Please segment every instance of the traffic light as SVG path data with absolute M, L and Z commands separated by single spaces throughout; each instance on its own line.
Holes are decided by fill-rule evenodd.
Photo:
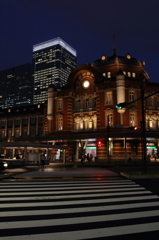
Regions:
M 121 109 L 126 107 L 128 104 L 127 102 L 122 102 L 124 103 L 120 103 L 116 105 L 116 109 L 117 108 Z
M 136 126 L 132 126 L 134 127 L 129 127 L 129 129 L 133 130 L 137 130 L 139 128 Z
M 97 144 L 98 147 L 101 147 L 102 146 L 102 142 L 100 141 L 98 141 Z

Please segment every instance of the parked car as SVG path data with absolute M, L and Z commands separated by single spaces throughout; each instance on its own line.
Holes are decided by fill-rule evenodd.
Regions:
M 4 161 L 0 161 L 0 170 L 3 170 L 7 168 L 8 167 L 8 163 Z

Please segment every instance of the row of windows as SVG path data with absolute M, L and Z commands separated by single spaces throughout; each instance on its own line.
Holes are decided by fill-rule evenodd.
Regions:
M 123 71 L 124 75 L 126 76 L 135 78 L 136 77 L 136 73 L 134 72 L 130 73 L 132 72 L 129 72 Z M 111 78 L 111 72 L 106 72 L 108 73 L 104 72 L 103 75 L 104 77 Z
M 30 118 L 30 122 L 31 124 L 35 124 L 36 123 L 36 119 L 37 118 L 34 117 Z M 7 126 L 12 126 L 13 124 L 13 119 L 11 119 L 7 121 Z M 16 119 L 15 118 L 14 123 L 16 126 L 19 125 L 20 125 L 20 121 L 21 121 L 20 119 Z M 0 125 L 2 126 L 0 127 L 5 127 L 6 125 L 6 120 L 1 120 Z M 22 124 L 28 124 L 28 118 L 23 118 L 22 121 Z M 41 123 L 43 123 L 44 119 L 45 118 L 41 116 L 41 117 L 38 118 L 38 122 Z
M 107 91 L 105 94 L 105 104 L 113 104 L 113 92 L 111 91 Z M 136 95 L 136 91 L 129 91 L 128 95 L 129 93 L 129 102 L 131 102 L 135 100 L 136 100 L 137 96 Z
M 21 137 L 19 136 L 25 137 L 29 136 L 33 137 L 36 136 L 36 129 L 34 128 L 30 128 L 30 132 L 28 135 L 27 129 L 22 129 L 22 133 L 20 135 L 20 131 L 21 130 L 17 129 L 14 131 L 14 135 L 11 130 L 8 130 L 7 132 L 7 136 L 5 136 L 5 131 L 3 130 L 0 131 L 0 134 L 2 138 L 6 137 L 10 138 L 15 137 Z M 43 128 L 39 128 L 38 131 L 37 135 L 39 136 L 43 136 L 44 134 Z
M 94 129 L 94 131 L 97 127 L 97 121 L 96 119 L 92 120 L 91 119 L 87 121 L 79 120 L 81 121 L 75 121 L 74 125 L 74 129 L 75 131 L 88 130 Z M 105 118 L 106 126 L 114 127 L 114 118 L 113 113 L 111 113 L 106 115 L 105 114 Z M 137 117 L 135 113 L 130 113 L 129 116 L 129 126 L 136 126 L 137 124 Z M 57 127 L 56 129 L 60 131 L 63 130 L 63 117 L 58 117 L 57 120 Z
M 89 108 L 97 109 L 96 108 L 96 98 L 90 99 L 91 98 L 87 98 L 82 101 L 83 100 L 75 100 L 75 107 L 74 107 L 76 111 L 77 111 L 81 109 L 89 110 Z M 57 110 L 63 110 L 63 99 L 58 99 L 57 102 Z

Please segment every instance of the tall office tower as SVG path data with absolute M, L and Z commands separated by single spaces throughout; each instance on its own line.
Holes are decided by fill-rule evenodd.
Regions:
M 75 50 L 64 41 L 60 38 L 59 37 L 54 39 L 53 39 L 33 46 L 33 57 L 34 79 L 33 102 L 33 104 L 44 103 L 47 99 L 48 89 L 49 85 L 53 84 L 57 87 L 61 87 L 65 85 L 67 82 L 68 77 L 71 72 L 76 66 L 76 50 Z
M 28 105 L 32 104 L 32 94 L 33 96 L 32 87 L 33 83 L 32 82 L 32 66 L 30 63 L 22 65 L 16 67 L 0 71 L 0 107 L 3 108 L 11 108 L 15 107 Z

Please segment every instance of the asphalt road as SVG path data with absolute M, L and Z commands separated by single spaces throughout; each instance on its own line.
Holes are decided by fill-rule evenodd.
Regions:
M 149 178 L 151 179 L 136 179 L 134 180 L 133 178 L 133 181 L 145 188 L 150 191 L 154 194 L 157 194 L 159 197 L 159 178 L 155 179 L 151 178 L 153 179 Z

